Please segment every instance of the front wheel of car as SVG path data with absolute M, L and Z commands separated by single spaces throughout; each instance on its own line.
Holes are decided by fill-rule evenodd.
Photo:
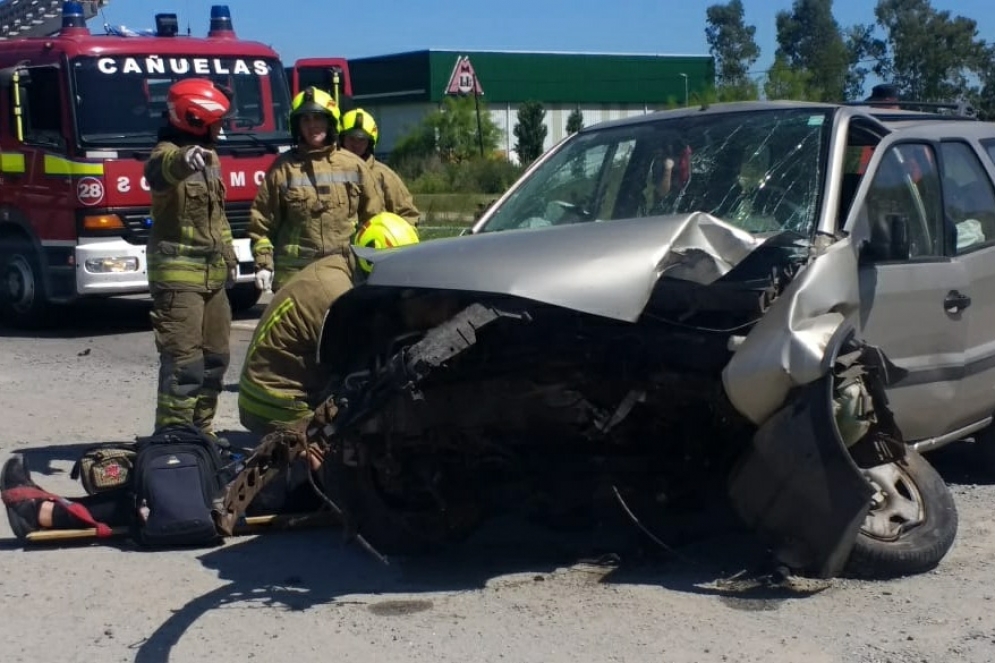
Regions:
M 326 457 L 323 467 L 323 477 L 331 498 L 344 512 L 347 527 L 359 534 L 381 554 L 415 554 L 429 552 L 463 539 L 475 530 L 481 519 L 481 511 L 468 486 L 460 482 L 437 481 L 442 473 L 433 471 L 431 486 L 425 484 L 417 477 L 399 475 L 408 469 L 394 464 L 372 449 L 358 445 L 348 450 L 338 448 Z
M 952 494 L 940 475 L 919 453 L 909 450 L 903 460 L 862 470 L 875 491 L 870 510 L 864 520 L 845 568 L 846 575 L 863 578 L 883 578 L 905 576 L 930 570 L 940 562 L 952 546 L 958 527 L 958 515 Z

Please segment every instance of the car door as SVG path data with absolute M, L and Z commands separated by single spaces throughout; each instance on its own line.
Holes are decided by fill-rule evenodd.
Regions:
M 995 138 L 982 144 L 959 140 L 942 141 L 939 150 L 945 216 L 953 227 L 954 255 L 965 267 L 970 284 L 967 294 L 970 298 L 965 355 L 965 369 L 958 410 L 965 425 L 989 417 L 995 410 L 995 186 Z
M 907 442 L 925 439 L 954 431 L 965 417 L 960 391 L 969 322 L 973 310 L 967 303 L 970 282 L 964 264 L 948 251 L 935 143 L 925 139 L 917 140 L 904 130 L 902 137 L 887 136 L 874 151 L 845 227 L 861 248 L 859 275 L 860 301 L 858 331 L 865 340 L 881 348 L 888 358 L 905 372 L 889 389 L 889 405 Z

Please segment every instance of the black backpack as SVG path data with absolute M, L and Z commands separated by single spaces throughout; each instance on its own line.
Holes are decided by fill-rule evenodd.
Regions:
M 213 513 L 218 508 L 228 478 L 219 450 L 213 441 L 194 426 L 174 426 L 161 429 L 152 436 L 138 439 L 133 475 L 133 489 L 137 511 L 135 540 L 145 546 L 185 546 L 208 545 L 219 543 L 221 537 L 216 528 Z

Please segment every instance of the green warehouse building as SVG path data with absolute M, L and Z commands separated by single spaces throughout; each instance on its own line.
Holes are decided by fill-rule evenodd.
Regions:
M 447 94 L 478 95 L 498 127 L 504 132 L 503 150 L 515 160 L 513 131 L 521 103 L 539 100 L 546 108 L 547 149 L 566 136 L 566 119 L 575 108 L 582 112 L 585 126 L 694 102 L 698 93 L 714 85 L 714 61 L 710 55 L 690 55 L 426 50 L 348 60 L 355 103 L 375 115 L 380 131 L 379 154 L 389 153 L 400 136 L 407 134 L 427 113 L 437 109 Z

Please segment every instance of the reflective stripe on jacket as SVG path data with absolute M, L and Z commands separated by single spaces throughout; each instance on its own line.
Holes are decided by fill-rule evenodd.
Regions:
M 327 310 L 335 300 L 352 287 L 353 268 L 351 261 L 337 255 L 323 258 L 307 266 L 276 293 L 261 317 L 249 346 L 240 376 L 238 406 L 241 414 L 248 413 L 258 419 L 270 422 L 292 422 L 311 415 L 310 398 L 324 387 L 324 377 L 317 367 L 317 352 L 320 332 Z
M 152 225 L 147 245 L 148 279 L 151 290 L 164 289 L 210 292 L 224 287 L 229 269 L 237 263 L 233 246 L 231 229 L 224 210 L 225 188 L 221 178 L 218 155 L 211 151 L 208 169 L 196 172 L 186 165 L 183 158 L 189 147 L 182 148 L 171 142 L 164 141 L 157 144 L 144 168 L 144 173 L 151 189 L 151 209 Z
M 248 231 L 257 269 L 274 269 L 274 288 L 279 288 L 303 267 L 322 257 L 335 254 L 347 255 L 356 226 L 384 210 L 383 201 L 371 172 L 362 159 L 347 151 L 331 147 L 308 152 L 294 151 L 283 155 L 274 162 L 260 186 L 252 206 Z

